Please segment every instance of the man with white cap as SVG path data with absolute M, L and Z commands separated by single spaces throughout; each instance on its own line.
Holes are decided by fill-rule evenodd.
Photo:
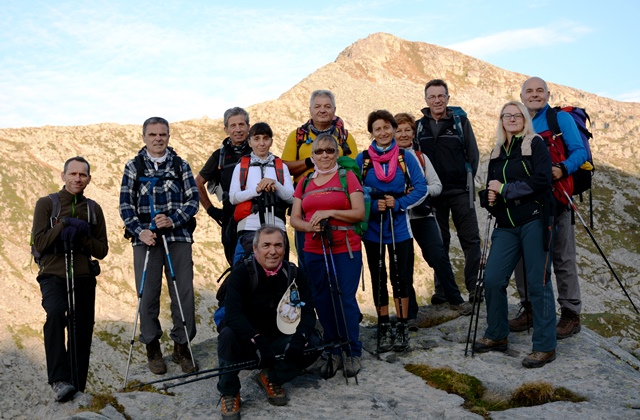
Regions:
M 293 263 L 283 261 L 286 244 L 286 234 L 276 226 L 265 225 L 257 230 L 253 242 L 253 256 L 234 268 L 225 283 L 227 289 L 224 300 L 226 308 L 224 326 L 220 331 L 218 339 L 218 359 L 221 368 L 244 362 L 256 361 L 247 365 L 246 369 L 262 368 L 255 380 L 266 390 L 268 402 L 274 405 L 287 405 L 287 399 L 281 385 L 295 378 L 302 369 L 312 364 L 319 355 L 318 351 L 304 351 L 317 347 L 320 341 L 315 329 L 316 320 L 312 297 L 306 277 Z M 222 418 L 240 418 L 240 389 L 239 370 L 220 375 L 217 387 L 221 394 Z

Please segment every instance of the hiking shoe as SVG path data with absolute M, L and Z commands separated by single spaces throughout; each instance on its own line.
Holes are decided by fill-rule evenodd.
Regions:
M 269 381 L 268 377 L 264 368 L 255 378 L 257 383 L 266 391 L 267 397 L 268 402 L 273 405 L 278 406 L 283 406 L 287 404 L 286 396 L 283 388 L 279 385 Z
M 197 367 L 198 366 L 194 365 L 188 345 L 174 342 L 174 348 L 173 352 L 172 357 L 173 362 L 179 364 L 181 368 L 184 373 L 191 373 L 197 371 Z
M 432 295 L 431 300 L 431 304 L 433 305 L 437 305 L 447 303 L 447 301 L 445 297 L 441 295 L 436 293 L 437 294 Z
M 160 346 L 160 342 L 157 339 L 146 345 L 147 356 L 148 360 L 148 366 L 150 371 L 155 374 L 164 374 L 167 372 L 167 368 L 163 358 Z
M 468 301 L 471 303 L 474 303 L 475 299 L 475 290 L 473 290 L 469 292 L 469 297 Z M 479 304 L 480 303 L 484 302 L 484 298 L 482 290 L 480 292 Z
M 355 377 L 360 372 L 361 368 L 360 357 L 356 356 L 351 356 L 346 358 L 344 362 L 344 369 L 347 377 Z
M 67 382 L 63 381 L 57 381 L 51 384 L 52 389 L 55 394 L 55 402 L 65 402 L 71 399 L 76 392 L 74 386 Z
M 491 351 L 495 351 L 506 352 L 508 345 L 508 339 L 499 340 L 495 341 L 490 339 L 486 337 L 482 337 L 481 339 L 477 340 L 474 344 L 474 350 L 479 353 L 483 353 Z
M 580 319 L 579 314 L 567 308 L 561 308 L 561 316 L 556 328 L 556 335 L 557 339 L 564 339 L 572 336 L 580 332 L 581 328 Z
M 454 311 L 456 311 L 462 316 L 470 316 L 473 311 L 473 305 L 468 302 L 463 302 L 459 304 L 449 304 L 449 308 Z
M 522 360 L 522 365 L 526 368 L 539 368 L 550 362 L 554 361 L 556 358 L 556 352 L 557 351 L 553 350 L 549 352 L 534 351 Z
M 320 372 L 321 376 L 325 379 L 333 378 L 339 369 L 340 370 L 343 366 L 342 359 L 340 355 L 330 354 L 328 358 L 326 363 L 321 367 Z
M 419 331 L 419 323 L 416 317 L 412 319 L 409 319 L 407 322 L 407 327 L 408 331 L 412 331 L 415 332 Z
M 516 317 L 508 321 L 509 325 L 509 330 L 512 332 L 521 332 L 529 329 L 533 327 L 533 316 L 531 304 L 529 301 L 520 303 L 520 308 Z
M 388 352 L 392 350 L 394 342 L 394 337 L 393 330 L 390 323 L 382 323 L 379 325 L 378 336 L 378 344 L 379 342 L 378 352 L 381 353 Z
M 223 395 L 220 400 L 221 404 L 221 414 L 223 419 L 236 420 L 240 420 L 240 406 L 241 402 L 240 393 L 238 392 L 235 396 L 229 395 Z
M 409 337 L 407 327 L 407 325 L 403 323 L 398 323 L 397 325 L 394 339 L 393 350 L 397 352 L 401 352 L 406 350 L 409 345 Z

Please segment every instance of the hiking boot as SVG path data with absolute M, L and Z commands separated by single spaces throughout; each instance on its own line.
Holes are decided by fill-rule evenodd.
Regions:
M 188 345 L 174 342 L 174 348 L 173 352 L 172 357 L 173 362 L 179 364 L 181 368 L 184 373 L 191 373 L 197 371 L 197 367 L 198 366 L 194 365 Z
M 470 316 L 473 311 L 473 306 L 468 302 L 463 302 L 459 304 L 449 304 L 449 308 L 454 311 L 458 312 L 460 316 Z
M 509 330 L 512 332 L 521 332 L 529 329 L 533 327 L 533 316 L 531 304 L 530 302 L 522 302 L 516 318 L 508 320 L 509 326 Z
M 379 327 L 378 334 L 378 341 L 379 343 L 378 352 L 382 353 L 390 351 L 393 347 L 394 341 L 394 337 L 393 330 L 390 323 L 381 323 Z
M 539 368 L 550 362 L 554 361 L 556 358 L 556 352 L 557 351 L 553 350 L 549 352 L 534 351 L 522 360 L 522 365 L 526 368 Z
M 255 378 L 257 383 L 266 391 L 267 397 L 268 402 L 273 405 L 278 406 L 283 406 L 287 404 L 286 396 L 283 388 L 279 385 L 269 381 L 268 377 L 264 368 Z
M 575 334 L 579 333 L 581 329 L 580 318 L 579 314 L 567 308 L 561 308 L 561 316 L 556 328 L 556 335 L 557 339 L 564 339 L 572 336 Z
M 475 299 L 475 290 L 471 290 L 473 291 L 469 291 L 469 297 L 468 301 L 471 303 L 474 303 Z M 484 300 L 484 298 L 482 290 L 480 292 L 479 302 L 477 303 L 482 303 Z
M 416 332 L 419 331 L 419 323 L 416 317 L 412 319 L 409 319 L 407 322 L 407 327 L 408 331 Z
M 325 379 L 333 378 L 337 372 L 337 371 L 343 367 L 342 360 L 341 356 L 334 354 L 330 354 L 328 358 L 326 363 L 321 367 L 320 372 L 321 376 Z
M 65 402 L 71 399 L 76 392 L 74 386 L 67 382 L 63 381 L 57 381 L 51 384 L 52 389 L 55 394 L 55 402 Z
M 148 362 L 148 366 L 150 371 L 155 374 L 164 374 L 167 372 L 167 368 L 163 358 L 160 346 L 160 343 L 157 339 L 146 345 L 147 354 Z
M 223 395 L 220 400 L 221 404 L 221 414 L 223 419 L 234 420 L 240 420 L 240 406 L 241 402 L 240 393 L 238 392 L 235 396 L 229 395 Z
M 431 296 L 431 304 L 433 305 L 437 305 L 447 303 L 447 301 L 445 297 L 444 296 L 437 293 Z
M 481 339 L 477 340 L 474 344 L 474 350 L 479 353 L 483 353 L 491 351 L 495 351 L 506 352 L 508 345 L 508 339 L 499 340 L 495 341 L 490 339 L 486 337 L 482 337 Z
M 393 350 L 397 352 L 405 351 L 408 347 L 409 343 L 409 337 L 407 329 L 407 325 L 403 323 L 397 323 L 396 331 L 394 339 Z
M 344 365 L 344 369 L 347 377 L 354 377 L 360 372 L 361 368 L 360 357 L 356 356 L 352 356 L 346 358 Z

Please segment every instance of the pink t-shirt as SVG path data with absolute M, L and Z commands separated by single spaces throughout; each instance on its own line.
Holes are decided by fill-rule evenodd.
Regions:
M 303 198 L 302 188 L 306 178 L 302 179 L 298 184 L 293 197 L 302 199 L 302 208 L 304 220 L 308 222 L 316 211 L 332 209 L 339 210 L 346 210 L 351 209 L 350 202 L 341 185 L 338 172 L 337 171 L 330 180 L 321 186 L 317 186 L 314 179 L 311 179 L 305 189 Z M 352 251 L 361 251 L 361 238 L 351 230 L 332 230 L 334 245 L 332 249 L 332 253 L 342 253 L 349 252 L 346 241 L 347 235 Z M 305 236 L 304 251 L 317 254 L 323 254 L 321 239 L 321 235 L 317 234 L 313 237 L 314 233 L 306 232 Z M 348 190 L 349 194 L 363 190 L 356 176 L 350 171 L 346 171 Z M 333 226 L 352 226 L 348 223 L 331 218 L 329 223 Z M 332 187 L 336 190 L 321 191 Z

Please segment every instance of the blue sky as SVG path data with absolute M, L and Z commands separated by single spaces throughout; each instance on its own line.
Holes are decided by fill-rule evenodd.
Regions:
M 504 68 L 619 100 L 640 101 L 640 56 L 636 43 L 640 36 L 640 3 L 634 0 L 586 1 L 429 1 L 397 0 L 343 1 L 159 1 L 72 1 L 0 0 L 0 127 L 56 125 L 79 125 L 106 122 L 141 124 L 144 119 L 154 114 L 175 121 L 209 116 L 216 119 L 230 106 L 246 106 L 276 98 L 318 68 L 334 60 L 344 48 L 374 32 L 387 32 L 407 40 L 426 42 L 454 49 Z

